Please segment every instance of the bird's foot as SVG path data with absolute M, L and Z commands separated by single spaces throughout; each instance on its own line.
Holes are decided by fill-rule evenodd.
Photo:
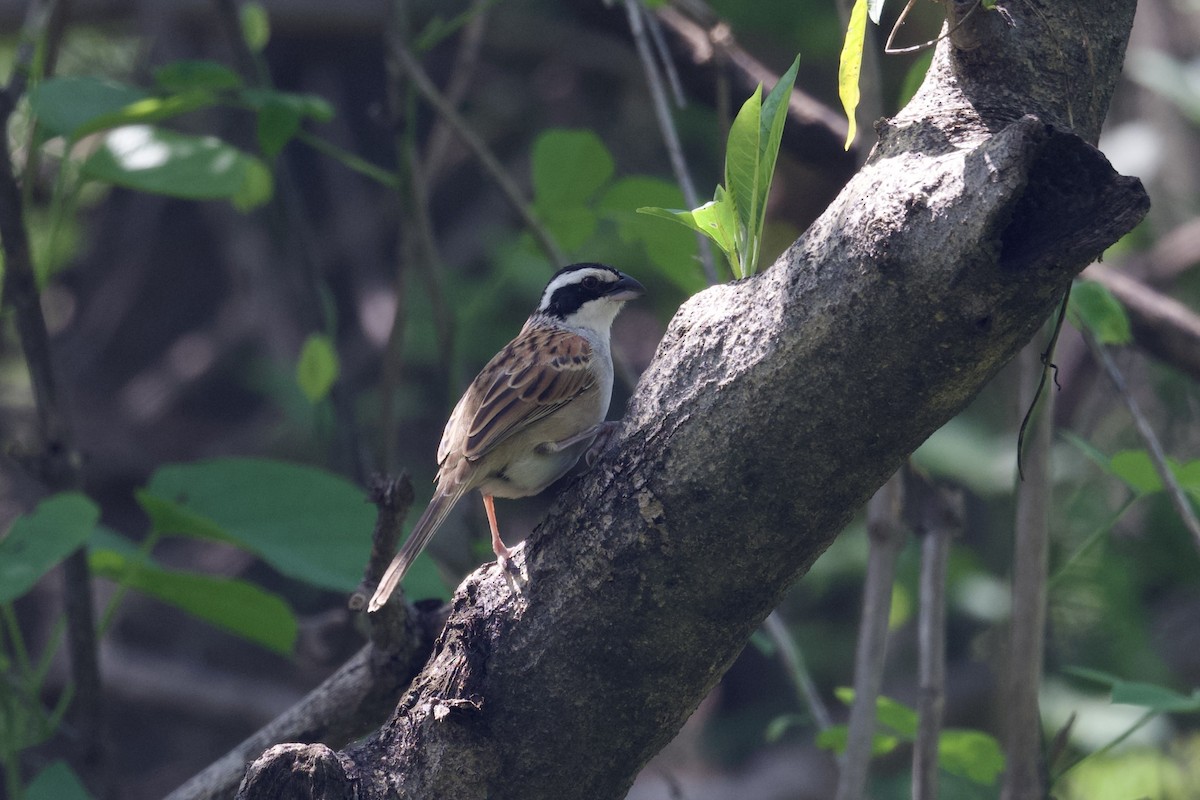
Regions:
M 525 569 L 511 557 L 516 548 L 512 548 L 503 555 L 497 554 L 497 563 L 506 581 L 513 592 L 518 595 L 522 594 L 521 586 L 528 584 L 528 576 Z
M 599 424 L 595 436 L 584 455 L 585 465 L 590 468 L 601 455 L 615 444 L 615 440 L 621 429 L 621 421 L 607 421 Z

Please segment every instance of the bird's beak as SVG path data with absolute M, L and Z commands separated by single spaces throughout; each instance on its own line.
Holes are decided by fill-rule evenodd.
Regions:
M 622 301 L 635 299 L 645 294 L 645 288 L 636 280 L 622 273 L 621 278 L 610 286 L 607 295 L 610 299 Z

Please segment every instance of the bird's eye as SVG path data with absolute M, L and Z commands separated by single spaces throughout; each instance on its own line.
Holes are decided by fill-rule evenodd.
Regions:
M 589 290 L 595 290 L 599 287 L 600 283 L 599 279 L 594 276 L 587 276 L 582 281 L 582 286 Z

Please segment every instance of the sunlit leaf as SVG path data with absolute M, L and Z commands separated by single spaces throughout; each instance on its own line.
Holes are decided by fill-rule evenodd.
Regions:
M 993 785 L 1005 767 L 1005 757 L 998 741 L 992 736 L 981 731 L 948 729 L 941 732 L 938 741 L 938 758 L 940 767 L 950 773 L 961 776 L 981 785 Z
M 262 3 L 253 1 L 242 4 L 239 8 L 239 18 L 243 40 L 252 52 L 258 53 L 264 50 L 270 39 L 270 27 L 268 14 Z
M 871 21 L 878 26 L 885 1 L 886 0 L 868 0 L 868 15 Z
M 264 198 L 261 189 L 263 174 L 270 175 L 259 160 L 216 138 L 191 136 L 144 125 L 122 127 L 109 132 L 103 144 L 81 167 L 86 177 L 141 191 L 189 199 L 243 199 L 244 203 L 262 202 Z M 246 198 L 247 186 L 256 187 L 250 198 Z
M 834 725 L 820 732 L 814 741 L 818 747 L 839 754 L 844 753 L 848 742 L 848 725 Z M 872 738 L 871 749 L 872 758 L 888 754 L 896 749 L 901 742 L 898 738 L 889 734 L 875 733 Z
M 90 499 L 79 493 L 69 492 L 55 495 L 41 501 L 33 511 L 16 519 L 8 533 L 0 541 L 0 603 L 8 603 L 23 595 L 54 567 L 83 544 L 94 529 L 99 516 L 99 509 Z
M 637 208 L 638 213 L 668 219 L 682 224 L 710 238 L 725 254 L 736 277 L 742 277 L 736 254 L 735 231 L 737 224 L 732 204 L 718 186 L 720 200 L 711 201 L 692 211 L 651 207 Z
M 738 253 L 737 277 L 744 277 L 745 273 L 748 240 L 753 230 L 755 221 L 760 212 L 758 203 L 760 171 L 761 102 L 762 90 L 761 84 L 743 105 L 731 125 L 726 146 L 725 179 L 724 191 L 734 213 L 735 226 L 730 232 L 734 246 L 725 250 Z M 722 206 L 721 197 L 713 201 Z
M 310 403 L 317 403 L 326 396 L 334 384 L 339 374 L 339 360 L 332 342 L 329 337 L 322 334 L 312 334 L 305 340 L 297 365 L 297 382 Z
M 784 126 L 801 56 L 797 55 L 790 67 L 780 78 L 773 89 L 762 102 L 760 124 L 759 151 L 755 187 L 756 195 L 748 243 L 749 251 L 743 260 L 744 274 L 754 274 L 758 269 L 767 203 L 776 165 Z
M 231 202 L 236 209 L 243 212 L 248 212 L 268 202 L 272 196 L 274 190 L 272 174 L 266 165 L 256 158 L 247 157 L 244 167 L 243 181 L 237 192 L 230 198 Z
M 92 77 L 61 77 L 45 79 L 29 92 L 30 105 L 41 126 L 51 134 L 74 138 L 83 127 L 100 117 L 116 113 L 130 105 L 149 98 L 149 93 L 135 87 L 109 80 Z
M 918 716 L 915 710 L 900 702 L 889 697 L 881 695 L 876 700 L 876 714 L 878 723 L 886 726 L 907 742 L 915 739 L 918 726 Z
M 663 208 L 677 207 L 683 203 L 682 193 L 674 183 L 662 179 L 645 176 L 634 176 L 616 180 L 604 193 L 597 204 L 598 213 L 615 223 L 619 238 L 624 242 L 641 244 L 656 268 L 677 286 L 689 295 L 704 288 L 705 282 L 697 255 L 696 237 L 681 226 L 664 226 L 636 210 L 648 204 Z
M 849 149 L 856 135 L 856 124 L 855 113 L 860 100 L 860 73 L 865 41 L 868 5 L 868 0 L 855 0 L 852 10 L 839 62 L 839 95 L 848 120 L 848 131 L 844 149 Z
M 918 722 L 918 718 L 916 712 L 904 704 L 886 696 L 881 695 L 876 698 L 876 718 L 878 723 L 887 727 L 906 741 L 911 741 L 915 738 Z M 842 686 L 835 689 L 835 696 L 848 707 L 853 705 L 855 698 L 855 690 L 851 687 Z

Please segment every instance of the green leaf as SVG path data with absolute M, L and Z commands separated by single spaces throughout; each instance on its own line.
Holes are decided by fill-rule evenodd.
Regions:
M 138 500 L 152 497 L 157 500 L 156 529 L 165 534 L 178 532 L 194 536 L 210 525 L 261 557 L 280 572 L 307 583 L 337 591 L 352 591 L 359 584 L 370 550 L 375 514 L 361 490 L 339 477 L 317 469 L 268 460 L 226 458 L 159 468 Z M 158 522 L 173 517 L 185 521 L 184 531 L 157 527 Z M 171 515 L 164 514 L 164 503 L 176 506 Z M 206 521 L 203 526 L 196 524 L 197 517 Z
M 834 725 L 818 733 L 815 742 L 818 747 L 839 754 L 844 753 L 848 742 L 848 725 Z M 872 736 L 871 754 L 873 758 L 890 753 L 900 744 L 900 740 L 894 736 L 886 734 L 877 733 Z
M 881 695 L 876 698 L 876 716 L 877 722 L 890 728 L 905 741 L 911 741 L 915 738 L 918 722 L 918 718 L 915 711 L 899 701 Z M 848 707 L 853 705 L 855 697 L 855 692 L 853 688 L 844 686 L 835 688 L 835 696 Z
M 25 800 L 91 800 L 91 796 L 83 785 L 80 779 L 64 761 L 54 761 L 40 771 L 26 787 L 24 793 Z
M 844 149 L 849 150 L 856 135 L 856 124 L 855 113 L 860 100 L 860 90 L 859 85 L 867 22 L 868 0 L 855 0 L 852 10 L 839 62 L 839 95 L 848 120 L 848 131 Z
M 1186 463 L 1182 465 L 1172 465 L 1173 471 L 1178 482 L 1183 489 L 1194 495 L 1200 500 L 1200 458 Z
M 806 718 L 798 714 L 785 714 L 773 718 L 769 723 L 764 733 L 765 742 L 772 743 L 778 742 L 789 729 L 801 726 L 806 722 Z
M 285 656 L 293 651 L 298 630 L 296 618 L 289 606 L 278 596 L 241 580 L 164 569 L 110 549 L 97 549 L 89 554 L 89 563 L 94 573 L 106 577 L 179 608 L 198 618 Z
M 735 252 L 734 230 L 737 224 L 735 219 L 733 206 L 724 195 L 721 200 L 711 201 L 692 211 L 650 208 L 639 208 L 638 212 L 675 220 L 707 236 L 714 241 L 721 250 L 732 256 Z M 731 257 L 731 266 L 736 262 Z
M 231 536 L 222 526 L 210 519 L 172 500 L 162 498 L 145 489 L 135 491 L 135 498 L 149 518 L 153 530 L 163 534 L 183 536 L 237 544 L 238 540 Z
M 243 183 L 229 201 L 237 210 L 245 213 L 265 204 L 273 195 L 273 179 L 269 168 L 259 160 L 247 155 L 244 167 Z
M 731 202 L 736 224 L 732 232 L 733 247 L 729 250 L 736 253 L 735 277 L 741 278 L 747 275 L 749 247 L 755 221 L 762 210 L 758 207 L 760 170 L 761 102 L 761 84 L 743 105 L 731 125 L 726 146 L 725 181 L 724 188 L 725 196 Z M 714 201 L 722 205 L 720 197 Z
M 993 785 L 1005 767 L 1005 758 L 999 743 L 994 737 L 980 731 L 972 730 L 946 729 L 939 735 L 938 746 L 939 765 L 946 771 L 982 785 Z
M 780 148 L 783 129 L 787 118 L 789 105 L 798 71 L 800 58 L 799 53 L 789 68 L 784 73 L 762 103 L 760 123 L 760 154 L 758 164 L 759 175 L 757 182 L 758 191 L 757 206 L 759 214 L 755 224 L 756 236 L 761 237 L 767 202 Z
M 260 109 L 257 116 L 257 137 L 263 153 L 271 158 L 277 156 L 300 128 L 301 116 L 291 105 L 278 102 L 270 102 Z
M 662 179 L 644 176 L 632 176 L 615 181 L 605 192 L 597 204 L 598 213 L 615 223 L 618 236 L 622 242 L 641 245 L 656 268 L 679 288 L 689 295 L 704 288 L 705 280 L 697 258 L 696 236 L 679 226 L 663 226 L 646 215 L 638 213 L 638 208 L 649 203 L 664 209 L 681 205 L 683 201 L 682 193 L 675 184 Z
M 16 519 L 8 533 L 0 542 L 0 603 L 9 603 L 26 593 L 50 570 L 84 543 L 95 527 L 100 511 L 93 502 L 80 493 L 69 492 L 54 495 L 40 502 L 33 511 Z
M 215 95 L 203 90 L 190 90 L 190 91 L 166 97 L 150 97 L 131 104 L 113 113 L 96 117 L 76 130 L 74 134 L 76 138 L 93 133 L 118 128 L 122 126 L 155 123 L 193 111 L 215 105 L 217 101 Z
M 326 397 L 339 375 L 339 360 L 333 344 L 328 337 L 322 334 L 313 334 L 308 337 L 303 346 L 297 366 L 297 382 L 310 403 L 315 404 Z
M 1109 471 L 1130 486 L 1136 493 L 1143 495 L 1162 491 L 1163 487 L 1160 477 L 1148 453 L 1144 450 L 1125 450 L 1114 454 L 1109 461 Z
M 204 72 L 203 62 L 181 62 L 163 69 L 163 81 L 178 84 L 179 90 L 160 98 L 135 87 L 94 78 L 70 77 L 47 79 L 31 92 L 31 103 L 45 131 L 74 140 L 89 134 L 122 126 L 157 122 L 217 104 L 218 99 L 214 89 L 204 83 L 220 84 L 222 80 L 209 71 L 207 77 L 193 76 L 189 86 L 189 65 L 195 65 L 195 71 Z
M 534 210 L 562 247 L 569 251 L 582 247 L 595 232 L 598 217 L 589 204 L 595 194 L 610 181 L 614 168 L 614 162 L 606 146 L 593 132 L 552 129 L 541 134 L 535 142 L 532 153 L 532 177 L 534 189 Z
M 585 203 L 610 180 L 614 170 L 614 162 L 608 149 L 595 133 L 589 130 L 552 129 L 542 133 L 535 141 L 532 152 L 532 173 L 535 201 L 539 212 L 551 211 L 560 206 L 577 206 Z
M 917 92 L 922 84 L 932 62 L 933 50 L 929 49 L 918 54 L 906 72 L 898 94 L 898 106 L 902 108 L 907 105 Z
M 1200 711 L 1200 688 L 1194 689 L 1190 696 L 1181 694 L 1165 687 L 1144 682 L 1126 681 L 1115 675 L 1099 670 L 1081 667 L 1068 667 L 1064 670 L 1069 674 L 1106 685 L 1111 687 L 1111 702 L 1115 704 L 1137 705 L 1161 713 L 1184 713 Z
M 165 91 L 173 94 L 199 90 L 217 92 L 238 89 L 243 86 L 243 80 L 238 73 L 226 66 L 217 62 L 205 60 L 180 60 L 164 65 L 154 71 L 154 79 L 156 84 Z
M 915 739 L 918 726 L 918 716 L 915 710 L 891 698 L 882 695 L 877 698 L 876 705 L 876 716 L 879 723 L 888 727 L 905 741 L 911 741 Z
M 255 110 L 260 111 L 271 105 L 283 105 L 301 118 L 310 118 L 320 122 L 328 122 L 334 118 L 334 108 L 323 98 L 314 94 L 285 92 L 272 89 L 254 88 L 247 88 L 238 93 L 238 99 Z
M 116 113 L 131 105 L 150 98 L 147 92 L 132 86 L 94 77 L 61 77 L 47 79 L 41 82 L 29 92 L 30 105 L 40 124 L 48 133 L 75 139 L 77 132 L 97 118 Z
M 1147 683 L 1122 681 L 1113 686 L 1112 699 L 1113 704 L 1123 704 L 1140 706 L 1164 713 L 1200 712 L 1200 689 L 1194 690 L 1191 696 L 1180 694 L 1165 687 Z
M 237 202 L 242 210 L 264 201 L 271 194 L 263 188 L 270 185 L 269 171 L 259 160 L 214 137 L 190 136 L 145 125 L 132 125 L 115 129 L 107 134 L 103 145 L 81 167 L 86 177 L 141 191 L 195 200 L 226 199 Z
M 239 7 L 239 17 L 243 40 L 252 52 L 261 53 L 269 42 L 270 34 L 269 18 L 265 8 L 260 2 L 247 2 Z
M 1104 286 L 1098 282 L 1087 280 L 1078 280 L 1073 283 L 1068 308 L 1071 323 L 1078 328 L 1090 331 L 1101 343 L 1121 345 L 1129 343 L 1132 339 L 1130 321 L 1125 309 L 1118 299 Z

